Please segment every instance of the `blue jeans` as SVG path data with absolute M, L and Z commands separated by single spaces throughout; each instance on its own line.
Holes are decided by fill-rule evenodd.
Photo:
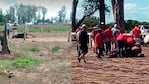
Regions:
M 78 56 L 79 58 L 81 54 L 81 50 L 79 45 L 77 45 L 77 50 Z

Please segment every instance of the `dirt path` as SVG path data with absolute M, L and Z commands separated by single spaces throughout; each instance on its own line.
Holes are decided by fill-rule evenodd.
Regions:
M 143 48 L 143 51 L 145 55 L 145 57 L 139 58 L 104 58 L 104 60 L 102 61 L 97 59 L 93 53 L 91 49 L 89 49 L 89 53 L 87 55 L 87 63 L 84 63 L 83 61 L 80 63 L 78 63 L 76 50 L 75 47 L 72 47 L 71 55 L 72 57 L 72 84 L 149 84 L 149 48 Z

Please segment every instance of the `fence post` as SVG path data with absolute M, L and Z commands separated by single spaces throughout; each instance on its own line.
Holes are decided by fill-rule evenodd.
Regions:
M 26 34 L 27 24 L 25 22 L 24 29 L 24 40 L 26 40 Z
M 41 24 L 40 29 L 40 31 L 43 32 L 43 28 Z

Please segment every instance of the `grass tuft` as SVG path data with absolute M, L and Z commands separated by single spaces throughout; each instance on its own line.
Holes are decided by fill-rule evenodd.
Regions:
M 35 52 L 39 52 L 40 50 L 40 49 L 36 47 L 32 47 L 30 50 L 30 51 Z
M 13 65 L 17 68 L 30 68 L 41 63 L 41 61 L 30 56 L 21 56 L 21 57 L 16 59 L 13 63 Z
M 59 51 L 60 47 L 59 45 L 55 45 L 52 49 L 53 54 L 54 53 Z

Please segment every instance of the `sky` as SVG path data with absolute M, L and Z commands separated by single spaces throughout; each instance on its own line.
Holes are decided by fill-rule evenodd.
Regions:
M 29 4 L 33 4 L 39 6 L 39 5 L 43 6 L 48 9 L 47 10 L 46 18 L 56 17 L 58 15 L 58 11 L 65 5 L 67 10 L 67 14 L 66 17 L 69 18 L 70 16 L 71 11 L 72 7 L 72 0 L 0 0 L 0 8 L 4 9 L 4 10 L 8 9 L 11 5 L 13 5 L 17 3 Z M 124 14 L 125 20 L 131 19 L 135 20 L 144 21 L 148 21 L 149 23 L 149 0 L 124 0 Z M 80 18 L 81 18 L 83 11 L 81 5 L 80 3 L 77 9 L 77 17 Z M 111 22 L 113 21 L 113 17 L 112 14 L 109 14 L 110 15 L 106 15 L 106 22 Z M 110 0 L 105 0 L 108 5 L 110 5 Z M 82 3 L 83 0 L 78 1 L 81 3 Z M 110 12 L 112 13 L 112 11 Z

